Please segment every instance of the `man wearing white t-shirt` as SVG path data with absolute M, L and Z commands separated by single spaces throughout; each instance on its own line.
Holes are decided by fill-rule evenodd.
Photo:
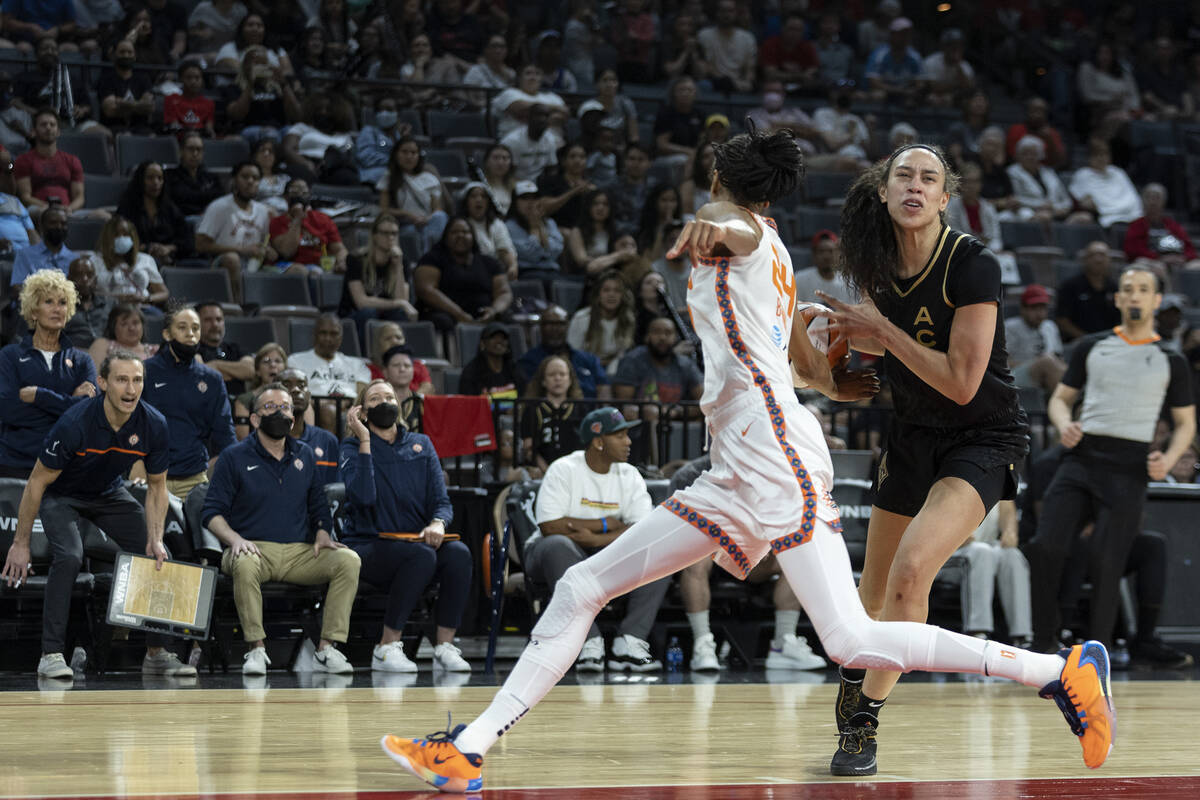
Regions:
M 838 237 L 832 230 L 819 230 L 813 237 L 811 248 L 814 266 L 798 270 L 795 274 L 795 297 L 798 302 L 818 302 L 815 292 L 819 290 L 848 304 L 857 303 L 856 297 L 836 269 L 838 253 Z
M 553 587 L 568 569 L 610 543 L 653 510 L 642 475 L 627 461 L 631 445 L 627 430 L 640 423 L 627 421 L 613 406 L 595 409 L 585 416 L 580 427 L 581 449 L 553 461 L 547 470 L 537 497 L 534 515 L 540 529 L 525 544 L 525 565 L 534 581 Z M 646 640 L 670 582 L 669 576 L 629 592 L 625 618 L 621 621 L 608 662 L 608 669 L 641 672 L 662 670 L 661 662 L 651 656 Z M 604 641 L 594 622 L 576 664 L 577 672 L 604 670 Z
M 1063 346 L 1057 325 L 1048 316 L 1049 306 L 1052 299 L 1047 289 L 1037 283 L 1026 286 L 1020 298 L 1019 315 L 1004 320 L 1006 348 L 1009 358 L 1009 365 L 1017 385 L 1024 387 L 1040 387 L 1049 392 L 1056 386 L 1066 368 L 1063 358 Z
M 288 360 L 288 367 L 302 371 L 306 375 L 310 392 L 315 402 L 318 398 L 333 397 L 354 398 L 370 380 L 370 371 L 363 360 L 340 352 L 342 341 L 342 327 L 339 318 L 333 314 L 323 314 L 317 319 L 314 330 L 314 345 L 312 349 L 292 354 Z M 318 424 L 328 430 L 336 430 L 336 420 L 339 410 L 335 401 L 323 400 L 317 404 Z
M 543 72 L 538 66 L 530 64 L 520 70 L 517 86 L 503 91 L 496 97 L 491 106 L 492 112 L 495 116 L 495 123 L 498 137 L 502 139 L 528 121 L 528 113 L 533 105 L 538 104 L 545 106 L 550 110 L 550 126 L 560 130 L 569 114 L 565 102 L 555 93 L 541 90 Z
M 220 197 L 208 205 L 196 230 L 195 244 L 198 254 L 213 256 L 213 266 L 225 269 L 229 274 L 235 302 L 241 302 L 241 275 L 243 268 L 253 273 L 264 261 L 273 262 L 277 255 L 269 243 L 270 209 L 256 200 L 262 171 L 256 163 L 247 160 L 236 166 L 233 172 L 233 190 L 231 194 Z
M 544 168 L 557 163 L 557 151 L 563 144 L 562 138 L 554 131 L 548 127 L 549 119 L 549 109 L 540 103 L 530 107 L 527 125 L 514 130 L 501 140 L 501 144 L 508 147 L 513 157 L 515 178 L 519 181 L 536 181 Z

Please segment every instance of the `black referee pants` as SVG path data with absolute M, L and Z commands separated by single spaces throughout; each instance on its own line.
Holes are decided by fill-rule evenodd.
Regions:
M 124 551 L 139 554 L 145 554 L 147 534 L 144 508 L 125 488 L 97 498 L 79 498 L 45 493 L 39 513 L 51 549 L 52 561 L 48 572 L 44 600 L 42 646 L 42 654 L 63 653 L 73 587 L 84 557 L 83 540 L 79 525 L 80 517 L 92 522 Z M 147 631 L 146 640 L 149 647 L 165 646 L 172 638 Z
M 1060 628 L 1058 597 L 1063 584 L 1065 566 L 1081 529 L 1089 519 L 1095 521 L 1091 545 L 1087 552 L 1088 570 L 1092 584 L 1089 630 L 1092 636 L 1108 644 L 1112 641 L 1119 604 L 1119 582 L 1125 571 L 1133 542 L 1140 530 L 1148 477 L 1143 463 L 1123 468 L 1113 464 L 1067 451 L 1044 497 L 1036 535 L 1024 548 L 1031 572 L 1032 614 L 1035 648 L 1043 648 L 1057 641 Z

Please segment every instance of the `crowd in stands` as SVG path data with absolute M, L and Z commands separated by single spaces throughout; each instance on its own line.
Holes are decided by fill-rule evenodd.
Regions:
M 289 461 L 305 441 L 324 482 L 344 481 L 354 513 L 340 564 L 391 594 L 376 658 L 385 670 L 413 667 L 396 643 L 422 587 L 434 580 L 460 588 L 472 573 L 461 542 L 443 542 L 448 506 L 413 509 L 402 493 L 419 461 L 429 497 L 446 491 L 431 441 L 422 435 L 427 395 L 486 395 L 497 414 L 506 474 L 551 480 L 591 450 L 579 426 L 596 406 L 613 401 L 632 422 L 634 461 L 653 470 L 685 454 L 660 451 L 659 418 L 696 422 L 704 367 L 687 322 L 688 261 L 665 257 L 673 237 L 709 198 L 715 145 L 749 125 L 792 131 L 808 160 L 810 190 L 772 211 L 790 249 L 800 301 L 819 291 L 852 300 L 838 273 L 837 206 L 854 175 L 904 141 L 940 143 L 963 180 L 946 222 L 985 241 L 1006 267 L 1005 333 L 1017 382 L 1048 397 L 1064 374 L 1074 342 L 1120 321 L 1112 302 L 1121 265 L 1148 265 L 1167 291 L 1159 333 L 1200 371 L 1200 272 L 1181 169 L 1140 144 L 1146 133 L 1200 122 L 1200 2 L 1161 8 L 1104 0 L 1049 4 L 989 1 L 936 11 L 911 1 L 638 0 L 504 3 L 487 0 L 70 0 L 5 3 L 0 18 L 0 255 L 4 342 L 16 351 L 71 352 L 74 366 L 42 380 L 0 371 L 0 468 L 15 476 L 31 467 L 38 440 L 71 403 L 95 394 L 95 370 L 118 350 L 146 359 L 146 396 L 170 421 L 169 487 L 181 496 L 211 481 L 205 516 L 234 555 L 248 551 L 258 566 L 231 570 L 240 587 L 282 576 L 330 580 L 255 544 L 256 519 L 224 461 Z M 877 452 L 887 392 L 847 425 L 835 426 L 819 404 L 831 441 Z M 451 643 L 466 599 L 445 591 L 437 609 L 438 660 L 452 670 L 465 664 Z M 613 659 L 647 665 L 645 608 L 632 601 Z M 31 279 L 45 270 L 65 276 L 53 289 L 72 312 L 62 321 L 25 306 Z M 778 648 L 800 662 L 791 598 L 776 596 Z M 551 584 L 584 551 L 531 554 L 541 580 Z M 266 669 L 261 620 L 238 602 L 252 650 L 248 669 Z M 230 321 L 257 316 L 274 321 L 273 342 L 239 340 Z M 539 497 L 538 521 L 570 518 L 567 498 Z M 419 351 L 406 340 L 416 322 L 433 323 L 433 346 Z M 1013 544 L 1008 515 L 976 553 Z M 424 544 L 374 537 L 382 525 L 418 536 Z M 692 619 L 708 665 L 711 632 Z M 315 516 L 296 523 L 306 534 L 330 528 Z M 583 659 L 594 667 L 605 655 L 590 638 Z M 282 411 L 289 426 L 264 434 L 264 422 Z M 204 289 L 176 278 L 185 270 L 205 275 Z M 344 642 L 344 629 L 332 624 L 322 643 Z M 640 505 L 617 515 L 627 525 L 643 514 Z M 299 294 L 261 294 L 262 281 Z

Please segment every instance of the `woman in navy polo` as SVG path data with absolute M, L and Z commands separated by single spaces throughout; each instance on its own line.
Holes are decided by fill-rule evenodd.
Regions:
M 361 579 L 389 592 L 382 638 L 374 650 L 371 669 L 392 672 L 416 672 L 416 665 L 405 656 L 401 644 L 402 629 L 425 589 L 435 580 L 439 586 L 436 615 L 437 629 L 433 661 L 435 669 L 465 673 L 472 669 L 452 642 L 466 606 L 472 571 L 471 552 L 461 540 L 447 540 L 446 529 L 453 515 L 439 458 L 429 438 L 398 425 L 399 409 L 394 390 L 387 380 L 373 380 L 358 394 L 357 403 L 346 415 L 351 434 L 342 442 L 338 467 L 346 487 L 348 516 L 343 540 L 362 557 Z
M 75 311 L 77 299 L 75 286 L 59 270 L 43 270 L 33 274 L 23 283 L 20 296 L 20 313 L 33 331 L 20 342 L 11 344 L 0 351 L 0 477 L 27 478 L 33 467 L 45 436 L 61 415 L 79 401 L 97 395 L 95 365 L 87 352 L 73 346 L 62 330 Z

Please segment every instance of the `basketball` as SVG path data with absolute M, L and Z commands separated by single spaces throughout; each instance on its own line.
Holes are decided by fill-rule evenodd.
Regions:
M 832 341 L 828 317 L 821 316 L 819 312 L 832 310 L 822 304 L 813 302 L 799 302 L 797 306 L 797 312 L 794 324 L 804 324 L 810 341 L 817 351 L 825 354 L 832 370 L 848 351 L 848 340 L 839 337 Z M 797 388 L 807 388 L 808 383 L 798 375 L 793 367 L 793 385 Z

